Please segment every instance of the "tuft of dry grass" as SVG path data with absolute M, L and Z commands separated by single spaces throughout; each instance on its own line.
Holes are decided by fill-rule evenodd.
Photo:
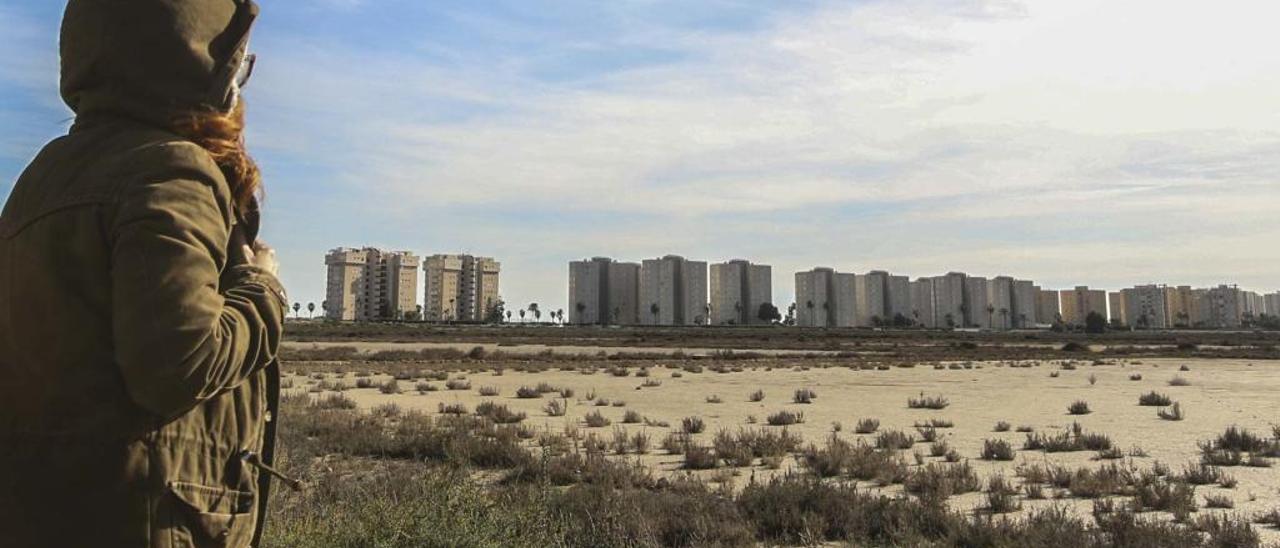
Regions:
M 1077 400 L 1068 406 L 1068 414 L 1073 415 L 1082 415 L 1089 414 L 1092 412 L 1087 402 L 1083 400 Z
M 700 417 L 693 416 L 689 417 L 686 417 L 681 421 L 682 431 L 687 434 L 697 434 L 702 433 L 705 429 L 705 421 Z
M 795 412 L 784 410 L 768 415 L 766 419 L 767 424 L 774 426 L 783 426 L 792 425 L 804 422 L 804 413 L 799 411 Z
M 980 455 L 983 460 L 1000 461 L 1009 461 L 1014 459 L 1015 451 L 1007 441 L 999 439 L 985 439 Z
M 818 396 L 814 390 L 807 388 L 796 389 L 793 395 L 793 402 L 799 404 L 810 404 Z
M 855 426 L 855 432 L 859 434 L 870 434 L 875 432 L 879 429 L 880 423 L 879 419 L 869 418 L 864 418 L 859 420 Z
M 926 396 L 922 392 L 918 398 L 909 398 L 907 404 L 908 408 L 915 409 L 928 409 L 939 410 L 948 407 L 950 403 L 948 399 L 942 396 Z
M 584 421 L 587 426 L 593 428 L 599 428 L 611 425 L 611 421 L 598 411 L 594 411 L 584 416 Z
M 1147 393 L 1140 395 L 1138 401 L 1140 406 L 1169 406 L 1172 402 L 1171 397 L 1152 391 Z

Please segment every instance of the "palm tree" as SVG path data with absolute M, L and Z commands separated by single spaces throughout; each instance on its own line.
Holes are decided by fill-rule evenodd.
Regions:
M 745 324 L 751 323 L 743 317 L 742 310 L 743 312 L 743 306 L 741 302 L 735 302 L 734 306 L 735 312 L 735 317 L 737 321 L 745 325 Z
M 651 304 L 650 308 L 652 323 L 656 325 L 658 322 L 658 317 L 660 310 L 659 306 L 656 302 Z
M 510 322 L 512 318 L 513 312 L 512 310 L 506 310 L 505 313 L 507 321 Z
M 307 307 L 309 314 L 309 318 L 310 320 L 313 316 L 316 306 L 314 302 L 309 302 L 307 306 Z
M 563 325 L 565 320 L 564 319 L 564 310 L 562 309 L 557 309 L 555 313 L 558 318 L 559 323 Z
M 993 315 L 996 309 L 995 309 L 994 305 L 988 304 L 986 308 L 988 315 L 988 324 L 987 326 L 989 329 L 994 327 L 993 322 Z
M 535 323 L 540 323 L 541 311 L 540 309 L 534 308 L 532 311 L 535 321 Z
M 586 305 L 582 302 L 577 302 L 575 306 L 576 311 L 577 311 L 580 322 L 582 321 L 582 316 L 586 309 Z
M 533 301 L 528 307 L 530 314 L 535 316 L 536 318 L 541 316 L 539 304 Z
M 292 307 L 294 311 L 295 315 L 295 318 L 297 318 L 300 310 L 301 308 L 301 304 L 297 302 L 295 302 Z
M 526 315 L 526 311 L 525 309 L 521 309 L 517 312 L 521 320 L 523 323 Z

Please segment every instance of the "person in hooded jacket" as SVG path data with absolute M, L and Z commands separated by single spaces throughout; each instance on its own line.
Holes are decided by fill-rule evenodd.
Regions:
M 274 434 L 272 412 L 278 397 L 278 368 L 274 365 L 287 303 L 272 251 L 257 240 L 259 172 L 243 147 L 243 106 L 238 94 L 253 66 L 247 39 L 258 8 L 251 0 L 70 0 L 61 29 L 61 95 L 76 117 L 67 135 L 48 143 L 17 180 L 0 216 L 0 546 L 130 546 L 163 547 L 256 545 L 261 533 Z

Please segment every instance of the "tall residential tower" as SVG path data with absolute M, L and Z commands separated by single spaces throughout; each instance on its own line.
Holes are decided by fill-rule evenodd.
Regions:
M 417 257 L 406 251 L 387 252 L 376 248 L 367 247 L 362 249 L 340 248 L 332 250 L 326 255 L 327 277 L 326 298 L 323 304 L 325 317 L 333 320 L 364 321 L 395 319 L 404 319 L 416 314 Z
M 500 263 L 493 258 L 468 255 L 453 255 L 437 254 L 426 258 L 423 262 L 425 274 L 425 294 L 424 319 L 431 321 L 449 321 L 482 322 L 489 319 L 489 315 L 500 301 L 499 288 Z
M 760 307 L 766 303 L 772 305 L 771 266 L 754 264 L 744 260 L 734 260 L 724 263 L 710 265 L 710 291 L 711 323 L 719 325 L 726 324 L 747 325 L 771 323 L 760 319 Z

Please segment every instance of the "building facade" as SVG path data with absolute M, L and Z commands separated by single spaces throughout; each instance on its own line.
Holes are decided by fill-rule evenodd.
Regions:
M 711 323 L 718 325 L 748 325 L 769 324 L 769 321 L 760 319 L 760 307 L 765 304 L 772 304 L 771 277 L 771 266 L 754 264 L 744 260 L 733 260 L 725 263 L 714 264 L 710 266 L 710 289 Z
M 1193 319 L 1196 315 L 1196 302 L 1195 291 L 1189 286 L 1165 287 L 1166 317 L 1172 327 L 1190 327 Z
M 912 321 L 911 290 L 911 283 L 908 276 L 889 275 L 887 285 L 885 319 L 886 323 L 894 325 Z
M 1264 295 L 1265 314 L 1270 317 L 1280 317 L 1280 292 Z
M 1232 329 L 1241 327 L 1242 321 L 1241 291 L 1235 286 L 1221 285 L 1214 288 L 1210 288 L 1199 294 L 1198 303 L 1198 319 L 1197 326 L 1202 327 L 1224 329 Z
M 327 270 L 326 297 L 322 305 L 325 317 L 332 320 L 355 321 L 395 320 L 411 318 L 417 314 L 416 291 L 418 270 L 416 256 L 406 251 L 389 252 L 370 247 L 360 249 L 348 248 L 336 248 L 327 253 L 325 259 Z
M 964 300 L 964 327 L 990 328 L 995 309 L 989 310 L 990 301 L 988 280 L 984 277 L 971 276 L 967 278 L 965 285 Z
M 1086 319 L 1090 313 L 1097 313 L 1105 320 L 1108 316 L 1106 290 L 1092 290 L 1086 286 L 1078 286 L 1073 289 L 1061 291 L 1060 300 L 1062 322 L 1070 326 L 1084 326 Z
M 634 325 L 639 323 L 639 293 L 640 265 L 636 263 L 617 262 L 607 257 L 596 257 L 588 260 L 570 262 L 569 268 L 569 322 L 575 324 L 614 325 Z
M 988 286 L 988 301 L 987 308 L 990 312 L 990 328 L 996 330 L 1009 330 L 1013 328 L 1015 319 L 1013 302 L 1014 284 L 1013 278 L 1006 276 L 999 276 L 989 281 Z
M 1033 327 L 1037 322 L 1037 289 L 1032 280 L 1014 280 L 1012 298 L 1012 317 L 1013 327 L 1017 329 L 1025 329 Z
M 672 326 L 705 324 L 709 320 L 708 307 L 707 282 L 708 278 L 707 263 L 702 261 L 691 261 L 677 255 L 669 255 L 656 259 L 644 260 L 641 265 L 640 276 L 640 311 L 641 323 L 648 325 L 665 325 Z
M 500 263 L 493 258 L 459 254 L 455 255 L 437 254 L 426 258 L 422 263 L 425 275 L 424 290 L 424 319 L 431 321 L 451 321 L 480 322 L 487 321 L 501 300 L 499 294 Z
M 1058 322 L 1062 321 L 1060 301 L 1060 292 L 1056 290 L 1046 290 L 1035 286 L 1036 296 L 1036 322 L 1040 325 L 1052 325 Z
M 934 311 L 935 302 L 933 278 L 920 278 L 909 283 L 910 299 L 910 311 L 908 316 L 914 324 L 926 328 L 938 328 Z
M 830 268 L 819 267 L 810 271 L 796 273 L 796 315 L 797 325 L 811 327 L 852 327 L 856 325 L 857 319 L 856 275 L 849 273 L 839 273 Z
M 1124 324 L 1137 329 L 1167 329 L 1171 325 L 1167 316 L 1168 310 L 1166 299 L 1167 292 L 1165 287 L 1154 285 L 1143 285 L 1121 290 Z
M 1128 326 L 1127 308 L 1125 304 L 1125 294 L 1122 290 L 1115 292 L 1108 292 L 1108 298 L 1109 322 L 1124 326 Z
M 965 319 L 965 309 L 966 273 L 952 272 L 945 275 L 931 278 L 933 283 L 934 303 L 934 325 L 939 328 L 951 328 L 963 326 Z

